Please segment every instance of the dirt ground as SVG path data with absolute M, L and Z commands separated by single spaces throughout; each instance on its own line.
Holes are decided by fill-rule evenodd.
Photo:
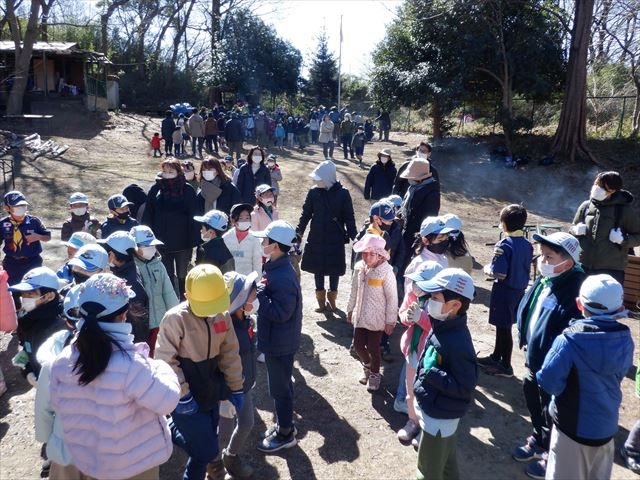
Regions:
M 351 330 L 342 311 L 335 314 L 315 314 L 312 276 L 303 273 L 302 284 L 305 297 L 302 346 L 295 360 L 295 412 L 299 435 L 299 446 L 272 456 L 261 455 L 254 447 L 259 435 L 271 423 L 273 407 L 266 393 L 265 368 L 259 365 L 256 399 L 256 427 L 243 453 L 256 470 L 255 479 L 415 479 L 416 452 L 396 440 L 396 431 L 403 426 L 407 418 L 392 409 L 402 359 L 398 345 L 403 328 L 397 327 L 392 337 L 394 360 L 384 364 L 383 388 L 372 396 L 357 381 L 360 367 L 348 352 Z M 487 323 L 490 282 L 482 275 L 481 266 L 489 261 L 493 249 L 485 244 L 498 240 L 497 215 L 505 203 L 522 202 L 530 212 L 529 223 L 543 225 L 567 224 L 579 203 L 587 197 L 596 169 L 530 166 L 516 171 L 490 162 L 488 142 L 452 138 L 435 144 L 434 157 L 442 182 L 443 199 L 441 213 L 455 212 L 464 222 L 464 231 L 476 261 L 474 274 L 478 295 L 470 311 L 469 322 L 477 351 L 484 355 L 492 348 L 494 331 Z M 148 188 L 157 170 L 158 160 L 147 156 L 148 138 L 159 129 L 159 119 L 123 114 L 112 118 L 107 130 L 96 120 L 71 113 L 56 116 L 56 138 L 71 147 L 61 158 L 30 160 L 28 154 L 16 161 L 16 187 L 26 194 L 33 212 L 53 229 L 53 240 L 45 246 L 45 264 L 57 269 L 66 254 L 59 240 L 59 227 L 66 215 L 67 194 L 80 189 L 90 195 L 93 213 L 102 220 L 106 214 L 106 199 L 131 182 Z M 529 423 L 520 383 L 524 370 L 522 352 L 515 349 L 513 363 L 516 377 L 508 379 L 480 375 L 473 406 L 460 424 L 458 458 L 462 479 L 525 479 L 524 465 L 511 460 L 510 451 L 529 434 Z M 0 480 L 39 478 L 40 448 L 33 437 L 33 390 L 9 362 L 17 348 L 17 338 L 3 333 L 0 337 L 0 362 L 10 390 L 0 399 Z M 279 159 L 284 179 L 281 184 L 280 216 L 295 225 L 310 181 L 307 175 L 323 157 L 321 149 L 313 145 L 304 152 L 286 151 Z M 342 159 L 342 153 L 335 149 L 340 181 L 351 191 L 358 225 L 367 217 L 369 204 L 361 194 L 366 171 Z M 365 147 L 365 162 L 372 163 L 379 148 L 390 148 L 398 166 L 421 137 L 414 134 L 392 133 L 390 143 L 373 142 Z M 622 384 L 624 395 L 616 444 L 621 445 L 640 412 L 640 401 L 633 395 L 632 371 Z M 163 480 L 179 479 L 185 456 L 177 447 L 170 461 L 161 468 Z M 612 478 L 619 480 L 635 477 L 616 458 Z M 349 276 L 342 277 L 338 305 L 345 308 L 350 282 Z M 640 338 L 637 320 L 627 320 L 638 346 Z

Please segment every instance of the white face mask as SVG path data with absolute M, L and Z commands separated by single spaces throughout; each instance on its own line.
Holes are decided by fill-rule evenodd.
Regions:
M 254 164 L 259 163 L 261 162 L 263 157 L 259 155 L 254 155 L 252 158 Z
M 201 240 L 204 242 L 206 242 L 210 240 L 210 239 L 209 235 L 205 233 L 201 233 Z
M 26 215 L 27 210 L 27 206 L 16 206 L 11 209 L 13 216 L 18 217 L 22 217 Z
M 274 168 L 275 166 L 275 162 L 269 161 L 267 164 L 269 168 Z
M 261 200 L 261 204 L 262 202 L 265 206 L 270 207 L 273 205 L 273 198 L 267 198 L 269 199 L 265 199 Z
M 245 304 L 244 309 L 245 313 L 253 313 L 257 312 L 258 309 L 260 304 L 258 299 L 256 298 L 253 302 Z
M 212 170 L 204 170 L 202 173 L 202 175 L 203 179 L 207 181 L 211 181 L 216 177 L 217 173 L 216 171 Z
M 187 181 L 191 181 L 193 180 L 195 176 L 195 172 L 193 171 L 187 171 L 189 172 L 185 172 L 185 178 Z
M 22 308 L 23 309 L 24 313 L 28 313 L 34 310 L 37 306 L 37 302 L 42 296 L 40 297 L 33 298 L 29 297 L 25 297 L 21 298 Z
M 602 201 L 606 199 L 608 195 L 607 191 L 601 187 L 597 185 L 593 185 L 591 189 L 590 196 L 591 199 L 598 201 Z
M 87 211 L 87 207 L 79 207 L 81 208 L 77 208 L 71 209 L 72 214 L 76 216 L 83 216 L 85 215 Z
M 424 159 L 428 159 L 428 154 L 426 153 L 420 152 L 416 152 L 416 157 Z
M 236 227 L 238 230 L 243 231 L 249 230 L 251 226 L 251 222 L 249 221 L 239 221 L 238 223 L 237 221 Z
M 178 173 L 174 171 L 170 172 L 164 172 L 162 173 L 162 177 L 166 179 L 173 179 L 177 177 L 178 175 Z
M 157 250 L 155 246 L 147 246 L 145 247 L 141 247 L 142 253 L 141 251 L 141 255 L 145 260 L 149 260 L 153 258 L 156 254 Z
M 389 160 L 389 157 L 383 156 L 382 157 L 381 155 L 380 160 L 382 164 L 386 164 Z
M 316 186 L 316 187 L 321 188 L 325 188 L 325 182 L 321 180 L 318 180 L 314 182 Z
M 256 163 L 257 161 L 251 164 L 251 169 L 254 174 L 257 172 L 260 167 L 260 163 Z M 254 159 L 255 161 L 255 156 Z
M 537 266 L 538 270 L 543 277 L 549 278 L 553 278 L 559 276 L 562 272 L 557 272 L 559 273 L 554 272 L 555 268 L 567 262 L 567 260 L 565 260 L 556 265 L 552 265 L 547 263 L 542 263 L 542 257 L 539 256 Z
M 434 319 L 440 320 L 444 320 L 448 317 L 448 313 L 443 313 L 442 310 L 445 302 L 440 302 L 433 299 L 429 299 L 427 306 L 427 310 L 430 317 Z

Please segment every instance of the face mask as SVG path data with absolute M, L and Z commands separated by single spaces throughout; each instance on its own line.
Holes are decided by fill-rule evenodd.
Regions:
M 444 302 L 440 302 L 433 299 L 429 299 L 427 306 L 427 310 L 430 318 L 438 320 L 444 320 L 448 317 L 448 313 L 443 313 L 442 310 L 444 306 Z
M 448 249 L 449 245 L 449 241 L 448 239 L 436 244 L 431 244 L 427 245 L 427 249 L 433 253 L 439 254 L 443 254 Z
M 238 230 L 243 231 L 249 230 L 249 229 L 251 226 L 251 222 L 249 221 L 239 221 L 238 223 L 237 221 L 236 227 Z
M 204 180 L 209 181 L 211 181 L 216 177 L 217 173 L 218 172 L 210 170 L 206 170 L 202 172 L 202 176 Z
M 155 255 L 157 251 L 155 246 L 149 246 L 145 247 L 141 247 L 142 252 L 141 255 L 145 260 L 149 260 L 153 258 Z
M 270 256 L 273 251 L 272 244 L 270 244 L 262 248 L 262 255 L 267 258 L 270 258 Z
M 27 210 L 27 206 L 16 206 L 11 209 L 13 216 L 18 217 L 22 217 L 26 215 Z
M 76 216 L 83 216 L 85 215 L 87 211 L 87 207 L 79 207 L 81 208 L 77 208 L 71 209 L 72 214 Z
M 245 313 L 256 313 L 259 307 L 259 300 L 256 298 L 253 302 L 245 304 L 244 309 Z
M 426 153 L 420 152 L 416 152 L 416 157 L 424 159 L 428 159 L 428 154 Z
M 195 172 L 193 171 L 187 171 L 189 172 L 185 172 L 185 179 L 188 181 L 192 181 L 195 177 Z
M 28 313 L 34 310 L 37 306 L 37 302 L 42 296 L 41 297 L 33 298 L 24 298 L 24 296 L 21 300 L 22 304 L 22 310 L 26 313 Z
M 259 163 L 261 162 L 263 157 L 258 155 L 254 155 L 252 158 L 253 160 L 253 164 Z
M 273 168 L 275 167 L 275 163 L 273 162 L 268 162 L 268 166 L 269 168 Z
M 384 231 L 388 231 L 391 227 L 391 224 L 389 224 L 381 223 L 379 226 L 380 230 Z
M 163 172 L 162 175 L 163 178 L 168 179 L 173 179 L 177 177 L 179 173 L 175 172 Z
M 320 180 L 316 181 L 315 182 L 316 187 L 321 188 L 325 188 L 325 184 L 324 181 Z
M 412 291 L 416 297 L 420 298 L 421 296 L 425 295 L 425 292 L 418 287 L 414 282 L 412 285 Z
M 258 170 L 260 167 L 260 163 L 252 163 L 251 168 L 252 172 L 255 174 Z
M 556 273 L 554 271 L 557 266 L 561 265 L 568 260 L 563 261 L 556 265 L 547 264 L 542 262 L 542 257 L 539 256 L 537 266 L 538 270 L 543 277 L 549 278 L 553 278 L 559 276 L 562 272 Z
M 201 233 L 201 240 L 204 242 L 206 242 L 210 240 L 209 235 L 205 233 Z
M 109 260 L 108 265 L 111 269 L 116 268 L 116 266 L 113 262 L 110 261 Z
M 121 220 L 125 220 L 129 218 L 130 214 L 130 212 L 126 211 L 128 212 L 118 213 L 117 212 L 116 217 Z
M 386 164 L 389 160 L 389 157 L 383 156 L 379 158 L 381 159 L 380 160 L 382 164 Z
M 268 198 L 270 199 L 261 200 L 261 203 L 264 203 L 262 204 L 268 207 L 271 207 L 273 204 L 273 200 L 272 198 Z
M 593 185 L 591 189 L 590 196 L 591 199 L 598 201 L 602 201 L 606 199 L 608 195 L 607 191 L 601 187 L 597 185 Z

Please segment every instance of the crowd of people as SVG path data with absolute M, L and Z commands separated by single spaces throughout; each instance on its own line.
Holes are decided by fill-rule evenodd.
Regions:
M 170 457 L 173 443 L 187 452 L 184 480 L 251 478 L 254 469 L 242 456 L 254 425 L 257 361 L 264 362 L 275 421 L 255 447 L 268 455 L 297 445 L 292 374 L 302 328 L 301 271 L 314 275 L 316 312 L 337 312 L 339 292 L 344 294 L 347 321 L 353 326 L 351 352 L 359 361 L 358 382 L 373 394 L 385 384 L 397 386 L 394 409 L 407 415 L 407 422 L 397 433 L 398 441 L 417 448 L 417 478 L 459 478 L 456 454 L 459 422 L 472 404 L 480 369 L 490 376 L 512 377 L 513 324 L 521 348 L 526 346 L 523 394 L 531 417 L 532 435 L 511 453 L 515 461 L 530 462 L 525 472 L 532 478 L 609 478 L 622 398 L 620 383 L 634 361 L 631 330 L 618 320 L 625 316 L 622 288 L 628 250 L 640 244 L 640 219 L 617 171 L 597 175 L 589 198 L 578 209 L 569 233 L 534 234 L 536 253 L 526 234 L 527 211 L 522 205 L 505 205 L 498 218 L 502 235 L 484 272 L 493 279 L 488 322 L 495 327 L 495 347 L 491 355 L 477 357 L 466 316 L 474 297 L 473 261 L 459 216 L 440 212 L 441 179 L 431 159 L 432 145 L 422 141 L 397 169 L 389 149 L 380 149 L 363 185 L 363 197 L 372 201 L 368 217 L 357 222 L 350 191 L 338 181 L 332 142 L 341 141 L 345 158 L 362 158 L 362 150 L 348 137 L 361 130 L 355 113 L 316 110 L 310 115 L 318 121 L 317 137 L 326 157 L 310 174 L 311 183 L 295 226 L 279 218 L 279 203 L 299 200 L 282 197 L 278 183 L 284 177 L 278 164 L 267 116 L 261 110 L 241 127 L 239 137 L 208 138 L 207 122 L 216 114 L 196 111 L 180 125 L 190 137 L 193 156 L 203 159 L 197 167 L 166 141 L 171 114 L 161 123 L 167 156 L 147 193 L 134 183 L 107 199 L 108 214 L 103 223 L 92 215 L 88 195 L 75 191 L 68 198 L 69 217 L 60 230 L 69 257 L 63 265 L 44 266 L 41 253 L 51 234 L 19 190 L 4 195 L 5 218 L 0 219 L 4 277 L 13 301 L 3 301 L 3 324 L 13 315 L 21 349 L 12 361 L 36 389 L 36 439 L 47 445 L 43 474 L 53 479 L 158 479 L 160 465 Z M 620 450 L 629 468 L 640 471 L 640 420 Z M 384 378 L 382 362 L 394 347 L 400 350 L 405 360 L 399 378 Z M 341 288 L 349 246 L 352 254 L 350 286 Z M 202 156 L 216 152 L 222 142 L 230 153 L 224 159 Z M 399 345 L 390 344 L 392 332 L 406 326 Z M 256 138 L 258 144 L 244 154 L 243 141 Z M 535 257 L 537 275 L 529 288 L 531 264 Z M 342 116 L 339 130 L 331 119 L 332 112 Z M 224 126 L 240 121 L 239 114 L 232 113 Z M 0 394 L 7 388 L 0 377 Z

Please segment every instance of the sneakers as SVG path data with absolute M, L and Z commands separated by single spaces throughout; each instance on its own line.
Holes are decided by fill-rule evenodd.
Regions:
M 488 367 L 496 365 L 498 362 L 490 355 L 483 357 L 477 357 L 476 361 L 479 366 L 484 367 Z
M 274 434 L 278 430 L 279 426 L 276 424 L 274 424 L 266 430 L 263 434 L 263 438 L 266 438 Z M 294 423 L 293 428 L 293 436 L 297 436 L 298 432 L 297 428 Z
M 295 446 L 297 442 L 293 429 L 288 435 L 283 435 L 276 430 L 272 434 L 265 438 L 258 444 L 257 449 L 264 453 L 272 453 Z
M 422 434 L 422 430 L 420 430 L 416 436 L 411 440 L 411 444 L 416 451 L 420 450 L 419 449 L 419 446 Z
M 369 376 L 368 380 L 367 389 L 369 392 L 374 392 L 378 390 L 379 390 L 381 382 L 381 374 L 379 373 L 370 373 Z
M 265 363 L 265 354 L 261 352 L 259 353 L 258 354 L 256 360 L 261 363 Z
M 513 377 L 513 367 L 506 367 L 500 363 L 496 363 L 495 365 L 485 367 L 485 373 L 492 376 L 497 376 L 507 378 Z
M 365 365 L 362 366 L 363 370 L 362 375 L 359 379 L 359 383 L 363 385 L 367 385 L 368 382 L 371 374 L 369 367 Z
M 400 441 L 404 443 L 409 443 L 420 431 L 420 426 L 416 423 L 413 420 L 409 419 L 403 428 L 398 431 L 397 436 Z
M 234 478 L 242 479 L 249 478 L 253 475 L 253 469 L 248 463 L 244 462 L 239 455 L 233 455 L 229 454 L 227 449 L 223 449 L 222 454 L 222 460 L 224 467 L 228 474 Z
M 624 461 L 627 468 L 636 473 L 640 473 L 640 453 L 636 453 L 632 454 L 626 449 L 624 445 L 622 445 L 619 450 L 620 455 Z
M 538 460 L 543 458 L 545 451 L 542 447 L 538 446 L 537 441 L 534 436 L 529 436 L 526 440 L 525 445 L 515 448 L 512 453 L 512 457 L 517 461 L 522 462 L 527 462 L 531 460 Z
M 526 475 L 532 478 L 539 480 L 545 480 L 547 462 L 546 457 L 546 451 L 543 459 L 537 461 L 532 463 L 527 467 L 525 471 Z
M 408 406 L 406 401 L 407 400 L 396 397 L 394 401 L 393 407 L 394 411 L 395 411 L 399 413 L 408 414 Z

